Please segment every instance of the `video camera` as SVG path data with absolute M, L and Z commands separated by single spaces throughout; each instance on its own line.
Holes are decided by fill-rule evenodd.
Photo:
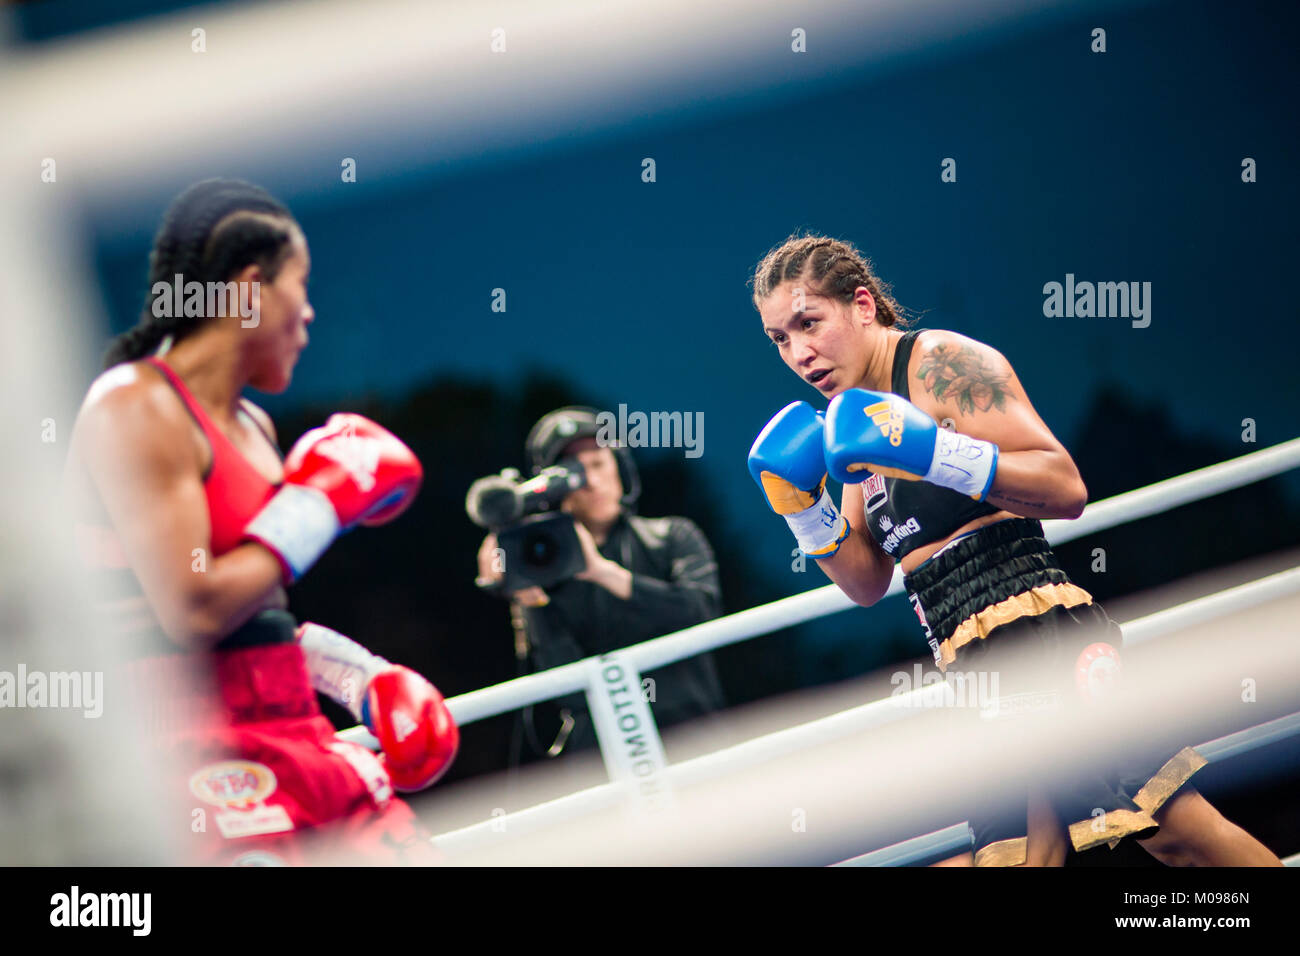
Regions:
M 474 523 L 495 533 L 504 555 L 502 590 L 511 592 L 532 586 L 547 588 L 571 578 L 586 566 L 572 516 L 552 510 L 570 494 L 586 485 L 585 470 L 576 460 L 567 459 L 522 482 L 518 469 L 505 469 L 499 474 L 480 478 L 471 485 L 466 498 L 466 513 Z

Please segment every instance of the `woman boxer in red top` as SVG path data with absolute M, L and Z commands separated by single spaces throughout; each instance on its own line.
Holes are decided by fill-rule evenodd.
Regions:
M 338 534 L 359 523 L 380 525 L 408 507 L 423 477 L 418 460 L 397 438 L 359 415 L 338 415 L 302 437 L 282 463 L 268 415 L 240 394 L 247 387 L 275 394 L 286 390 L 315 315 L 306 295 L 309 260 L 306 240 L 288 210 L 259 188 L 229 179 L 197 183 L 174 200 L 156 237 L 150 263 L 150 293 L 139 325 L 115 340 L 78 416 L 67 469 L 82 554 L 111 593 L 102 610 L 127 651 L 132 690 L 150 701 L 160 742 L 182 764 L 188 800 L 198 811 L 176 825 L 196 832 L 199 862 L 310 861 L 298 836 L 310 827 L 322 852 L 370 862 L 428 861 L 430 848 L 408 807 L 391 793 L 428 787 L 448 767 L 458 745 L 458 732 L 437 690 L 419 675 L 376 657 L 343 636 L 311 623 L 298 628 L 287 612 L 286 586 L 306 571 Z M 313 687 L 345 704 L 381 741 L 383 756 L 337 740 L 317 706 Z M 214 685 L 206 700 L 178 699 L 181 664 L 206 663 Z
M 898 331 L 899 307 L 853 246 L 824 236 L 793 237 L 770 252 L 755 269 L 753 298 L 768 336 L 789 368 L 830 402 L 824 414 L 799 401 L 780 411 L 759 434 L 750 453 L 750 470 L 774 511 L 786 517 L 801 547 L 854 602 L 871 606 L 887 592 L 897 562 L 938 666 L 1001 676 L 996 702 L 1077 708 L 1076 670 L 1121 644 L 1119 627 L 1057 564 L 1038 518 L 1077 518 L 1088 500 L 1085 486 L 1069 454 L 1037 415 L 1010 364 L 996 349 L 951 331 Z M 944 862 L 953 865 L 1063 864 L 1069 843 L 1082 850 L 1131 838 L 1171 865 L 1280 865 L 1277 857 L 1245 831 L 1228 821 L 1187 782 L 1206 761 L 1190 746 L 1166 761 L 1161 753 L 1100 768 L 1078 766 L 1058 780 L 1041 780 L 1019 799 L 969 809 L 976 849 Z M 844 483 L 841 512 L 824 489 L 828 472 Z

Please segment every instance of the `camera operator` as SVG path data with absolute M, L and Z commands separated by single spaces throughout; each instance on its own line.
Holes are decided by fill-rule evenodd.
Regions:
M 517 655 L 528 659 L 535 670 L 543 670 L 638 643 L 709 620 L 720 613 L 720 588 L 711 545 L 694 523 L 684 517 L 645 518 L 632 513 L 641 486 L 628 449 L 601 446 L 596 439 L 599 429 L 596 410 L 569 406 L 546 415 L 532 429 L 526 441 L 527 456 L 534 475 L 561 463 L 585 475 L 585 485 L 563 498 L 562 510 L 572 517 L 586 566 L 572 577 L 546 588 L 526 587 L 506 595 L 511 600 Z M 711 655 L 701 654 L 641 675 L 653 681 L 648 699 L 659 728 L 721 709 L 723 698 Z M 552 756 L 590 746 L 596 740 L 584 694 L 576 693 L 524 713 L 525 732 L 534 751 Z M 490 588 L 503 580 L 496 534 L 488 534 L 478 553 L 479 584 Z

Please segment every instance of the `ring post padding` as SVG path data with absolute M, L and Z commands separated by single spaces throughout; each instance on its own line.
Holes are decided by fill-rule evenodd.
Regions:
M 636 666 L 615 651 L 587 661 L 588 678 L 586 696 L 605 766 L 611 780 L 626 787 L 634 805 L 643 810 L 655 811 L 665 808 L 671 801 L 671 791 L 666 773 L 667 764 L 661 739 Z

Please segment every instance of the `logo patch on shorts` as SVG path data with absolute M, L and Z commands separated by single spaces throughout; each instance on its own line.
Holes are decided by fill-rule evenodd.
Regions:
M 263 801 L 275 791 L 277 782 L 274 772 L 267 766 L 251 761 L 233 760 L 208 765 L 202 768 L 190 778 L 190 788 L 193 794 L 206 802 L 225 807 L 243 807 Z
M 243 760 L 232 760 L 206 765 L 190 777 L 190 791 L 201 800 L 224 809 L 213 815 L 223 837 L 229 839 L 294 830 L 293 823 L 283 805 L 268 806 L 263 802 L 276 791 L 277 781 L 274 772 L 264 764 Z
M 927 642 L 932 651 L 936 665 L 942 665 L 942 656 L 940 647 L 932 632 L 924 613 L 924 610 L 919 598 L 916 594 L 909 592 L 908 596 L 922 628 Z
M 1076 661 L 1075 672 L 1076 687 L 1083 698 L 1091 702 L 1095 702 L 1103 700 L 1113 693 L 1116 687 L 1121 668 L 1119 652 L 1111 645 L 1105 642 L 1098 642 L 1090 645 L 1083 650 Z

